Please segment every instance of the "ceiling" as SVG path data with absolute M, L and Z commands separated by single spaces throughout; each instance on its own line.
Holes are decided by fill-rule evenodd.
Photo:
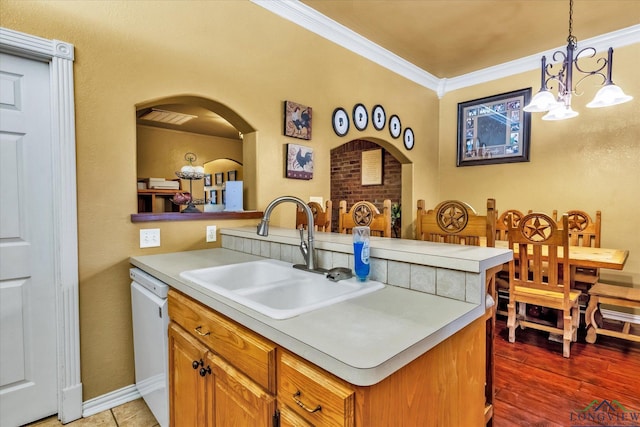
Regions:
M 569 25 L 569 0 L 299 0 L 303 4 L 360 35 L 439 79 L 456 77 L 566 45 Z M 579 41 L 640 24 L 640 0 L 574 0 L 572 33 Z M 184 131 L 233 139 L 239 139 L 237 130 L 217 114 L 201 107 L 175 104 L 154 107 L 199 116 L 179 127 L 163 124 L 158 126 Z M 154 126 L 154 123 L 138 119 L 139 124 Z
M 438 78 L 451 78 L 566 45 L 569 23 L 569 0 L 301 0 L 301 2 Z M 635 25 L 640 24 L 640 0 L 575 0 L 573 7 L 573 34 L 579 41 Z

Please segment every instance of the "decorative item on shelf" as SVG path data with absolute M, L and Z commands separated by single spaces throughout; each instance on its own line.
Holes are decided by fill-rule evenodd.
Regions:
M 551 71 L 552 65 L 547 65 L 545 55 L 541 60 L 541 89 L 523 109 L 527 112 L 549 112 L 541 119 L 546 120 L 562 120 L 575 117 L 580 114 L 571 108 L 572 93 L 578 95 L 577 89 L 581 82 L 588 77 L 595 75 L 601 77 L 603 81 L 599 90 L 592 101 L 585 106 L 589 108 L 595 108 L 616 105 L 630 101 L 633 97 L 625 94 L 622 89 L 612 82 L 612 62 L 613 48 L 609 47 L 607 59 L 601 58 L 597 59 L 596 64 L 600 64 L 598 68 L 588 71 L 583 70 L 577 62 L 582 59 L 594 58 L 597 52 L 595 48 L 591 47 L 584 48 L 575 53 L 577 46 L 577 38 L 572 35 L 573 9 L 573 0 L 569 1 L 569 34 L 567 40 L 566 52 L 558 51 L 554 52 L 552 57 L 555 61 L 557 56 L 563 60 L 559 63 L 560 69 L 554 75 Z M 548 83 L 552 81 L 558 82 L 558 93 L 556 98 L 549 90 Z M 574 66 L 576 71 L 583 75 L 574 86 L 573 81 Z M 606 77 L 603 71 L 606 67 Z
M 179 172 L 175 174 L 181 179 L 189 180 L 189 192 L 176 193 L 171 200 L 174 204 L 181 205 L 187 204 L 187 207 L 180 212 L 185 213 L 200 213 L 200 210 L 194 205 L 201 205 L 205 203 L 205 199 L 194 199 L 192 196 L 193 193 L 192 188 L 192 180 L 199 180 L 204 178 L 204 168 L 201 166 L 194 166 L 193 164 L 197 159 L 196 153 L 187 152 L 184 157 L 190 164 L 183 166 Z

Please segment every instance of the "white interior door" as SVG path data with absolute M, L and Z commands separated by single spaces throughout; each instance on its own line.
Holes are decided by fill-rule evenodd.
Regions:
M 53 229 L 53 193 L 49 64 L 0 53 L 0 426 L 7 427 L 21 425 L 57 412 L 56 310 L 55 269 Z

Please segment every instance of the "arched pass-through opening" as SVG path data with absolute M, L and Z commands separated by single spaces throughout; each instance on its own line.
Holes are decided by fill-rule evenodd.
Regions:
M 347 207 L 360 200 L 367 200 L 373 203 L 381 210 L 384 199 L 390 199 L 392 204 L 392 221 L 394 225 L 391 236 L 398 237 L 411 237 L 413 220 L 413 165 L 405 154 L 391 143 L 378 138 L 365 137 L 352 140 L 331 149 L 331 185 L 330 196 L 335 206 L 342 200 L 347 200 Z M 337 211 L 333 213 L 332 224 L 338 224 Z M 366 151 L 374 155 L 372 161 L 368 154 L 363 155 Z M 367 176 L 371 173 L 374 178 L 372 183 Z M 378 172 L 381 180 L 376 182 L 375 177 Z M 372 153 L 380 149 L 380 156 Z
M 261 213 L 250 210 L 256 208 L 256 167 L 255 163 L 256 131 L 240 114 L 220 102 L 196 95 L 175 95 L 142 102 L 136 105 L 138 201 L 138 214 L 132 215 L 132 222 L 167 220 L 199 219 L 198 213 L 180 216 L 173 204 L 160 201 L 150 205 L 146 199 L 150 190 L 146 185 L 150 177 L 158 177 L 167 181 L 176 180 L 175 172 L 180 171 L 185 162 L 184 157 L 187 152 L 196 153 L 198 160 L 194 165 L 201 166 L 218 159 L 226 159 L 240 166 L 216 173 L 224 172 L 224 181 L 228 180 L 228 172 L 238 180 L 243 180 L 243 201 L 245 212 L 227 212 L 218 209 L 212 212 L 203 205 L 198 206 L 203 216 L 208 217 L 212 215 L 220 218 L 252 218 Z M 203 181 L 193 185 L 194 199 L 205 199 L 207 189 Z M 164 199 L 171 200 L 171 194 Z

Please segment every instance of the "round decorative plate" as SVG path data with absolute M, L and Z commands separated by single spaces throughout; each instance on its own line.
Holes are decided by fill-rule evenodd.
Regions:
M 342 136 L 346 135 L 349 129 L 350 124 L 348 115 L 344 109 L 339 107 L 334 110 L 332 117 L 333 128 L 335 132 L 338 136 Z
M 402 128 L 401 123 L 401 122 L 398 116 L 394 114 L 390 117 L 389 122 L 389 131 L 391 136 L 395 139 L 396 139 L 400 136 Z
M 384 108 L 380 105 L 374 105 L 372 112 L 372 121 L 373 125 L 376 130 L 381 130 L 384 128 L 386 121 L 386 114 Z
M 407 150 L 411 150 L 413 147 L 415 142 L 414 135 L 412 128 L 406 128 L 404 131 L 403 139 L 404 145 Z
M 359 131 L 363 131 L 367 127 L 368 123 L 368 112 L 366 108 L 363 104 L 359 103 L 354 106 L 353 111 L 353 119 L 354 125 Z

